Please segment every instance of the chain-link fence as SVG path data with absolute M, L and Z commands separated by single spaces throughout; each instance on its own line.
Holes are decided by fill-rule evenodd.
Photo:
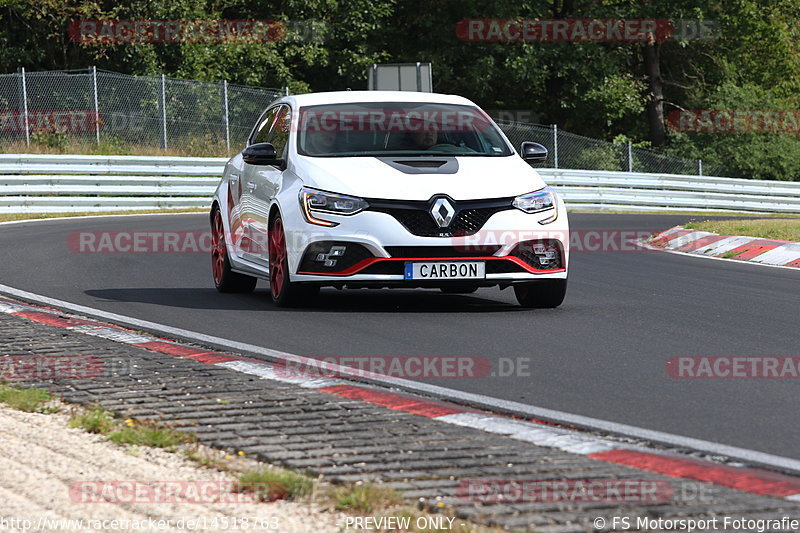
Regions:
M 32 143 L 57 144 L 59 139 L 72 143 L 103 143 L 112 147 L 149 147 L 193 152 L 197 154 L 219 155 L 243 144 L 254 123 L 270 102 L 285 92 L 281 90 L 236 86 L 226 82 L 214 83 L 169 78 L 164 76 L 135 76 L 92 69 L 77 71 L 23 72 L 0 75 L 0 152 Z
M 679 158 L 636 147 L 629 142 L 616 144 L 563 131 L 554 126 L 505 121 L 499 120 L 498 123 L 512 143 L 517 147 L 525 140 L 540 143 L 548 149 L 548 159 L 545 166 L 552 168 L 616 171 L 716 176 L 739 176 L 729 170 L 715 165 L 704 165 L 703 161 Z
M 162 76 L 134 76 L 91 68 L 78 71 L 21 72 L 0 75 L 0 152 L 16 151 L 33 143 L 104 143 L 107 148 L 150 147 L 201 155 L 222 155 L 242 146 L 260 114 L 283 90 L 175 79 Z M 499 120 L 498 124 L 517 148 L 522 141 L 538 142 L 549 148 L 547 167 L 556 168 L 720 176 L 736 176 L 733 172 L 695 160 L 682 159 L 635 147 L 630 143 L 617 144 L 569 133 L 552 126 Z

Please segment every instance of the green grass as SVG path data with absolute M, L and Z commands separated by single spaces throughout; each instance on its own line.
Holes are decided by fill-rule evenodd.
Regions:
M 172 452 L 180 445 L 196 442 L 193 436 L 178 431 L 170 427 L 161 425 L 152 421 L 137 421 L 130 419 L 123 421 L 115 417 L 111 412 L 97 406 L 92 408 L 81 410 L 70 419 L 69 426 L 76 428 L 80 428 L 88 432 L 107 436 L 109 441 L 122 445 L 134 445 L 161 448 Z
M 737 235 L 768 239 L 773 239 L 800 242 L 800 219 L 792 218 L 761 218 L 759 219 L 735 220 L 708 220 L 700 222 L 691 222 L 684 225 L 688 229 L 706 231 L 723 235 Z
M 237 487 L 237 492 L 252 492 L 260 501 L 290 500 L 297 499 L 310 493 L 314 485 L 313 480 L 303 475 L 290 471 L 271 468 L 265 468 L 261 470 L 248 472 L 239 476 Z
M 173 451 L 179 446 L 193 441 L 194 439 L 190 436 L 168 427 L 163 427 L 156 424 L 147 422 L 143 423 L 140 422 L 127 425 L 108 434 L 108 440 L 117 444 L 123 444 L 145 446 L 159 448 L 169 451 Z
M 251 493 L 260 501 L 295 500 L 318 504 L 351 514 L 381 514 L 386 516 L 409 517 L 411 526 L 408 533 L 504 533 L 502 529 L 481 526 L 461 519 L 454 520 L 452 528 L 416 528 L 416 519 L 427 514 L 405 506 L 401 495 L 391 488 L 370 484 L 363 484 L 333 487 L 320 485 L 310 477 L 285 469 L 265 467 L 239 473 L 235 490 L 241 493 Z M 109 440 L 116 443 L 170 449 L 186 444 L 193 444 L 182 449 L 186 456 L 201 465 L 231 472 L 231 467 L 219 459 L 204 457 L 198 451 L 199 443 L 192 437 L 167 427 L 160 426 L 155 422 L 145 422 L 128 419 L 124 421 L 98 406 L 88 409 L 80 409 L 70 420 L 69 425 L 92 433 L 106 435 Z M 447 509 L 440 503 L 436 510 L 447 513 Z M 137 454 L 136 448 L 130 448 L 127 453 Z M 49 394 L 40 398 L 49 398 Z
M 209 141 L 205 139 L 197 139 L 188 143 L 181 149 L 169 149 L 165 150 L 156 146 L 126 145 L 115 141 L 98 143 L 68 138 L 62 142 L 50 145 L 46 143 L 32 142 L 28 146 L 24 141 L 0 143 L 0 153 L 21 154 L 61 154 L 84 155 L 121 155 L 154 156 L 207 157 L 229 157 L 238 151 L 234 148 L 229 152 L 221 143 Z
M 10 407 L 26 412 L 51 413 L 55 412 L 59 409 L 52 407 L 48 407 L 45 405 L 53 399 L 47 390 L 32 388 L 22 388 L 0 383 L 0 403 L 6 404 Z
M 347 486 L 334 489 L 335 510 L 353 512 L 363 514 L 367 514 L 371 513 L 402 504 L 403 502 L 401 495 L 393 489 L 372 484 L 362 484 L 364 485 Z
M 196 209 L 172 209 L 149 210 L 106 212 L 99 213 L 97 212 L 57 213 L 28 213 L 6 214 L 0 214 L 0 222 L 7 222 L 29 220 L 36 220 L 52 218 L 89 216 L 109 216 L 120 215 L 143 214 L 195 213 L 207 213 L 207 209 Z
M 90 433 L 106 435 L 112 432 L 118 426 L 118 421 L 114 419 L 113 415 L 109 412 L 99 407 L 95 407 L 91 409 L 80 413 L 72 417 L 69 422 L 69 425 L 74 428 L 80 428 Z

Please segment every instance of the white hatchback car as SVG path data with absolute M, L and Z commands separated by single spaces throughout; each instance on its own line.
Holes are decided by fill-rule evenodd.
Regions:
M 546 160 L 547 149 L 535 143 L 522 143 L 519 154 L 494 122 L 472 102 L 459 96 L 412 92 L 348 91 L 287 96 L 275 101 L 258 120 L 243 151 L 229 159 L 211 207 L 213 277 L 217 289 L 223 292 L 252 292 L 259 277 L 269 280 L 273 301 L 282 306 L 308 303 L 321 287 L 352 288 L 374 287 L 437 288 L 450 293 L 469 293 L 486 286 L 513 287 L 519 304 L 526 307 L 556 307 L 562 303 L 566 289 L 568 261 L 568 222 L 564 203 L 530 165 Z

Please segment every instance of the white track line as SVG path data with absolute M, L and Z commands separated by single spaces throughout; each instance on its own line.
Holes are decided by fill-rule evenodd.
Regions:
M 692 449 L 716 455 L 720 455 L 753 463 L 800 473 L 800 460 L 770 454 L 690 437 L 642 428 L 565 412 L 486 396 L 388 376 L 376 376 L 367 380 L 384 386 L 397 388 L 459 403 L 535 418 L 540 418 L 602 432 L 625 436 L 678 447 Z M 262 347 L 125 316 L 36 294 L 0 284 L 0 292 L 38 303 L 71 310 L 82 314 L 105 319 L 114 322 L 185 339 L 213 345 L 237 351 L 259 354 L 273 360 L 298 362 L 303 364 L 320 366 L 318 360 Z M 343 375 L 362 376 L 359 370 L 333 365 Z

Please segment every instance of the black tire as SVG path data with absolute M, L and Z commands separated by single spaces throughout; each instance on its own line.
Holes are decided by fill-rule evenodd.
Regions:
M 244 293 L 251 292 L 255 289 L 258 279 L 254 277 L 241 274 L 232 271 L 227 251 L 224 228 L 221 212 L 217 207 L 212 211 L 212 274 L 216 288 L 219 292 L 226 293 Z
M 559 279 L 555 280 L 545 280 L 515 284 L 514 289 L 515 294 L 520 306 L 528 308 L 557 308 L 563 301 L 566 293 L 567 283 L 567 279 Z
M 294 283 L 289 280 L 288 256 L 286 252 L 285 237 L 281 216 L 277 215 L 270 224 L 268 240 L 270 281 L 270 292 L 274 303 L 280 307 L 297 307 L 311 304 L 319 292 L 319 286 Z
M 451 286 L 446 286 L 440 287 L 441 292 L 448 294 L 470 294 L 475 292 L 478 290 L 478 286 L 472 285 L 455 285 Z

